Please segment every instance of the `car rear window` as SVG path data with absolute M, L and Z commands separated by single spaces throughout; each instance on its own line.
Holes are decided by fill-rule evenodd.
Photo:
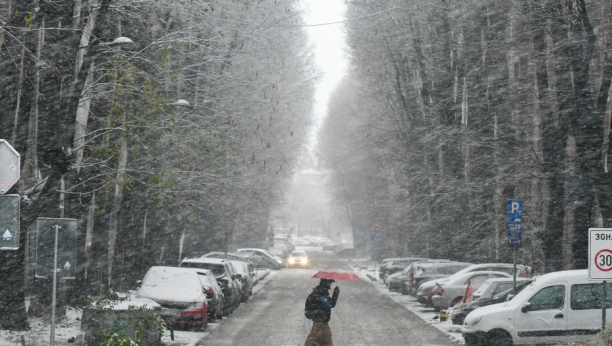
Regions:
M 188 262 L 183 262 L 182 264 L 181 262 L 181 267 L 192 268 L 207 269 L 211 271 L 215 277 L 219 277 L 225 275 L 225 269 L 223 265 L 221 264 L 208 263 Z

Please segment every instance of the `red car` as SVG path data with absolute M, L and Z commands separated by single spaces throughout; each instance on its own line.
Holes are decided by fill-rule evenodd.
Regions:
M 156 302 L 161 305 L 161 309 L 160 314 L 165 323 L 173 326 L 173 328 L 181 326 L 186 326 L 197 331 L 204 332 L 207 327 L 207 299 L 206 292 L 202 285 L 197 272 L 192 269 L 171 267 L 152 267 L 147 273 L 144 278 L 140 283 L 140 287 L 137 292 L 136 297 L 148 298 Z

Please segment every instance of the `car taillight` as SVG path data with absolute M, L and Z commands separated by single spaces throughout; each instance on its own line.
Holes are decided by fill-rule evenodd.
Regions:
M 411 275 L 410 278 L 410 284 L 413 284 L 414 282 L 414 275 Z
M 212 287 L 204 286 L 204 289 L 206 293 L 214 293 L 214 291 Z
M 436 291 L 436 294 L 440 296 L 442 296 L 444 292 L 444 289 L 440 286 L 439 286 Z
M 247 283 L 248 279 L 249 278 L 245 276 L 245 277 L 242 278 L 242 281 L 245 283 Z
M 181 311 L 181 316 L 186 316 L 195 317 L 206 316 L 207 304 L 204 300 L 204 302 L 200 302 L 192 303 L 194 304 L 190 307 L 186 309 Z

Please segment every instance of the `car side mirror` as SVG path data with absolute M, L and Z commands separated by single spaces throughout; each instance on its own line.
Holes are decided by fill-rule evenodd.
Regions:
M 522 314 L 523 313 L 527 313 L 530 309 L 531 303 L 527 302 L 526 302 L 521 309 Z
M 506 297 L 506 301 L 509 301 L 513 299 L 514 298 L 514 294 L 509 293 Z
M 136 283 L 138 286 L 141 286 L 142 282 L 142 280 L 137 280 Z

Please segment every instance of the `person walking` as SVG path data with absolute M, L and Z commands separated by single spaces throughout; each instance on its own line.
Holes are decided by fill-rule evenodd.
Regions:
M 334 280 L 321 279 L 320 283 L 313 290 L 306 300 L 305 307 L 305 316 L 314 322 L 311 331 L 306 340 L 304 346 L 333 346 L 331 329 L 328 324 L 331 316 L 331 309 L 335 307 L 339 294 L 340 290 L 337 285 L 334 289 L 332 298 L 328 293 Z

